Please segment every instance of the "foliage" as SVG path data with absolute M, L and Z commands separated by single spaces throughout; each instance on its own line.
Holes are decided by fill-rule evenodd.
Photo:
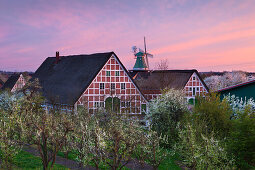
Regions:
M 238 112 L 236 117 L 238 117 L 237 119 L 233 120 L 233 128 L 231 132 L 229 143 L 229 152 L 233 153 L 236 157 L 239 168 L 248 169 L 251 167 L 249 166 L 255 166 L 255 149 L 254 145 L 255 141 L 255 114 L 251 107 L 247 105 L 244 109 L 244 110 Z
M 20 152 L 22 146 L 20 140 L 22 134 L 22 130 L 20 126 L 20 117 L 19 119 L 20 105 L 19 100 L 12 95 L 5 92 L 0 95 L 1 100 L 0 113 L 0 156 L 3 161 L 1 167 L 8 169 L 11 169 L 12 166 L 11 161 L 12 163 L 14 157 Z
M 74 149 L 77 153 L 77 160 L 83 164 L 83 165 L 87 165 L 92 161 L 97 170 L 98 168 L 99 170 L 99 164 L 102 162 L 104 150 L 104 146 L 105 144 L 102 138 L 102 133 L 104 133 L 100 127 L 96 116 L 91 115 L 86 111 L 88 110 L 84 108 L 84 109 L 79 110 L 77 116 L 76 114 L 73 120 L 77 123 L 75 123 L 74 134 L 74 139 L 72 142 L 72 149 Z
M 21 111 L 22 120 L 21 124 L 25 135 L 26 133 L 26 142 L 31 144 L 35 144 L 37 147 L 41 157 L 44 169 L 48 168 L 50 161 L 53 168 L 56 159 L 56 155 L 59 150 L 61 150 L 68 135 L 73 129 L 73 124 L 69 117 L 69 114 L 64 114 L 54 107 L 45 111 L 42 105 L 45 101 L 43 97 L 38 93 L 38 85 L 35 81 L 35 85 L 30 85 L 28 89 L 24 89 L 24 99 L 22 105 Z M 33 91 L 34 88 L 37 91 Z
M 219 95 L 215 93 L 211 93 L 203 97 L 198 97 L 197 99 L 197 103 L 193 111 L 192 118 L 192 122 L 193 120 L 196 125 L 204 124 L 203 126 L 204 128 L 199 129 L 203 135 L 207 136 L 206 135 L 211 133 L 212 131 L 217 136 L 219 135 L 224 138 L 224 137 L 228 135 L 231 128 L 231 123 L 230 118 L 232 114 L 232 110 L 230 106 L 226 100 L 221 101 Z
M 196 130 L 200 128 L 204 128 L 203 126 L 195 125 L 196 124 L 187 123 L 179 133 L 179 137 L 180 139 L 179 143 L 175 145 L 175 149 L 181 156 L 183 161 L 188 167 L 196 169 L 232 169 L 234 165 L 234 160 L 228 157 L 228 154 L 225 148 L 226 148 L 225 141 L 216 139 L 216 137 L 213 132 L 211 134 L 207 134 L 207 136 L 206 136 L 201 133 L 198 136 L 197 132 L 202 130 Z
M 196 169 L 231 169 L 235 167 L 235 160 L 232 154 L 228 152 L 227 142 L 231 131 L 232 124 L 230 118 L 232 114 L 232 109 L 229 104 L 226 100 L 221 101 L 219 96 L 215 93 L 211 93 L 203 97 L 198 97 L 197 102 L 193 110 L 193 114 L 186 114 L 183 119 L 178 126 L 180 130 L 178 136 L 180 140 L 175 146 L 175 151 L 180 154 L 183 161 L 188 167 Z
M 150 121 L 152 129 L 156 131 L 158 134 L 167 135 L 169 140 L 170 144 L 174 143 L 177 138 L 177 132 L 178 132 L 176 128 L 177 123 L 180 121 L 184 113 L 188 111 L 186 100 L 182 91 L 172 89 L 168 89 L 163 92 L 162 96 L 157 99 L 154 100 L 150 103 L 149 110 L 147 117 Z
M 160 146 L 160 144 L 164 143 L 168 143 L 167 138 L 159 136 L 158 136 L 157 132 L 151 131 L 148 132 L 148 137 L 147 150 L 148 152 L 146 160 L 152 165 L 155 170 L 157 169 L 162 162 L 163 161 L 170 155 L 169 151 Z
M 204 80 L 207 85 L 212 91 L 216 91 L 223 88 L 234 85 L 244 82 L 246 82 L 248 79 L 246 73 L 241 71 L 233 71 L 231 72 L 227 72 L 225 73 L 221 76 L 216 75 L 208 77 L 207 76 Z
M 233 117 L 237 118 L 236 116 L 240 115 L 237 113 L 243 112 L 247 106 L 251 107 L 252 110 L 255 110 L 255 102 L 253 98 L 249 98 L 249 99 L 244 98 L 244 99 L 234 95 L 226 95 L 223 100 L 226 100 L 228 102 L 232 109 L 234 113 Z
M 141 135 L 141 130 L 138 125 L 136 121 L 134 121 L 131 119 L 128 120 L 127 117 L 124 117 L 118 114 L 112 113 L 107 113 L 106 117 L 102 123 L 103 123 L 101 126 L 103 130 L 103 133 L 101 133 L 103 141 L 100 146 L 104 151 L 104 157 L 103 161 L 107 164 L 114 170 L 118 169 L 122 169 L 132 158 L 132 156 L 135 150 L 139 144 L 139 139 Z

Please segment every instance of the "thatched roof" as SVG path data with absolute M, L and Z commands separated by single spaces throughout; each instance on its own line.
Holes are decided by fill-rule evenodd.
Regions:
M 10 76 L 6 82 L 4 84 L 1 89 L 3 90 L 7 90 L 7 89 L 11 90 L 14 86 L 19 78 L 21 74 L 22 73 L 17 73 L 19 74 L 14 74 Z
M 60 61 L 56 64 L 56 57 L 48 57 L 41 65 L 36 71 L 32 79 L 38 78 L 43 91 L 44 96 L 50 101 L 53 102 L 70 105 L 74 105 L 77 100 L 89 85 L 111 56 L 112 56 L 113 52 L 109 52 L 105 53 L 99 53 L 88 55 L 79 55 L 61 56 Z

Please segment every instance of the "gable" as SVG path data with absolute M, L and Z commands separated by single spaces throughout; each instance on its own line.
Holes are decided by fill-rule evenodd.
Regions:
M 190 77 L 188 81 L 185 86 L 184 90 L 186 94 L 186 96 L 190 97 L 198 95 L 205 95 L 203 94 L 208 93 L 208 89 L 206 87 L 203 83 L 203 81 L 200 77 L 195 71 Z
M 8 90 L 6 89 L 12 90 L 13 88 L 20 76 L 20 74 L 13 74 L 13 76 L 12 74 L 4 84 L 2 87 L 3 90 Z
M 23 75 L 21 73 L 18 79 L 15 84 L 11 90 L 11 92 L 15 92 L 15 91 L 23 88 L 26 82 L 25 83 L 25 79 Z
M 142 93 L 141 93 L 139 89 L 130 76 L 125 68 L 120 61 L 117 56 L 113 54 L 98 73 L 97 75 L 88 87 L 82 94 L 77 102 L 77 104 L 81 104 L 88 103 L 88 107 L 93 107 L 93 102 L 97 101 L 100 102 L 104 102 L 105 98 L 110 96 L 113 95 L 119 97 L 123 99 L 123 95 L 136 95 L 135 99 L 136 98 L 140 100 L 143 100 L 143 103 L 146 103 L 146 100 Z M 112 95 L 111 93 L 111 84 L 115 84 L 116 89 Z M 104 89 L 100 89 L 100 83 L 103 83 L 105 88 Z M 125 89 L 121 89 L 121 84 L 125 83 Z

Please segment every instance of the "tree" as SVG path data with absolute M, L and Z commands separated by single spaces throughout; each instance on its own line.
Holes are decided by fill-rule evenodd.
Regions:
M 208 77 L 207 76 L 204 80 L 207 85 L 212 91 L 216 91 L 223 88 L 234 85 L 244 82 L 248 81 L 248 79 L 246 73 L 241 71 L 233 71 L 231 72 L 227 72 L 222 75 L 224 76 L 219 76 L 215 75 Z
M 24 100 L 22 104 L 22 113 L 21 111 L 22 119 L 22 128 L 24 129 L 26 136 L 26 141 L 30 144 L 35 144 L 37 147 L 41 157 L 43 165 L 43 169 L 47 169 L 50 162 L 52 168 L 54 164 L 56 159 L 56 154 L 61 150 L 68 135 L 70 133 L 73 131 L 73 124 L 69 117 L 71 115 L 61 113 L 59 109 L 55 106 L 48 110 L 45 110 L 45 107 L 43 107 L 45 100 L 38 92 L 38 88 L 39 86 L 37 81 L 31 84 L 27 85 L 27 89 L 23 89 L 24 95 Z
M 250 169 L 254 168 L 255 164 L 255 149 L 254 145 L 255 137 L 255 115 L 254 111 L 250 105 L 246 105 L 244 109 L 235 112 L 236 116 L 234 117 L 232 121 L 233 123 L 233 127 L 230 134 L 228 145 L 229 152 L 236 156 L 236 163 L 240 169 Z
M 202 134 L 206 136 L 212 132 L 219 136 L 224 137 L 228 136 L 231 129 L 231 121 L 230 119 L 232 114 L 232 110 L 229 104 L 226 100 L 221 101 L 220 96 L 216 93 L 212 93 L 208 94 L 204 97 L 197 97 L 197 102 L 193 111 L 192 118 L 194 122 L 194 124 L 203 124 L 204 128 L 200 129 Z
M 166 58 L 165 60 L 161 60 L 158 64 L 157 62 L 157 66 L 156 69 L 161 70 L 168 70 L 168 61 Z
M 169 139 L 168 144 L 173 144 L 176 140 L 177 134 L 178 132 L 176 128 L 177 124 L 182 118 L 185 112 L 189 112 L 188 111 L 186 100 L 182 91 L 177 90 L 173 89 L 169 89 L 162 92 L 164 93 L 159 98 L 152 100 L 152 101 L 149 106 L 149 112 L 147 116 L 147 118 L 150 122 L 152 130 L 155 130 L 158 134 L 167 135 Z
M 0 111 L 0 157 L 1 157 L 3 161 L 3 165 L 0 166 L 3 168 L 9 169 L 13 168 L 11 163 L 14 156 L 18 154 L 22 147 L 21 139 L 22 137 L 22 130 L 20 126 L 20 115 L 19 117 L 20 109 L 20 103 L 18 98 L 14 95 L 12 95 L 6 92 L 0 94 L 0 104 L 1 102 Z
M 209 134 L 205 134 L 201 133 L 201 129 L 205 128 L 204 123 L 198 124 L 194 124 L 188 120 L 185 125 L 180 128 L 179 135 L 180 141 L 175 145 L 174 149 L 181 157 L 183 163 L 187 166 L 192 169 L 233 169 L 235 166 L 233 157 L 229 156 L 227 151 L 226 140 L 217 138 L 213 132 Z
M 147 135 L 148 135 L 147 140 L 147 147 L 148 153 L 146 159 L 153 167 L 154 170 L 157 170 L 159 166 L 162 162 L 164 160 L 170 155 L 168 151 L 159 145 L 164 144 L 168 144 L 168 141 L 167 136 L 163 136 L 163 137 L 158 135 L 157 132 L 153 131 L 150 130 Z
M 112 113 L 107 113 L 107 117 L 102 120 L 104 121 L 101 121 L 102 125 L 101 126 L 104 132 L 102 133 L 101 133 L 104 143 L 100 145 L 102 147 L 104 151 L 104 155 L 105 159 L 103 160 L 106 164 L 110 166 L 112 170 L 121 169 L 132 159 L 132 156 L 135 150 L 139 144 L 139 140 L 141 132 L 141 130 L 139 126 L 136 121 L 133 121 L 132 118 L 127 119 L 127 117 L 124 117 L 118 114 Z
M 83 108 L 79 109 L 77 116 L 76 114 L 73 120 L 74 120 L 75 123 L 74 134 L 74 139 L 71 139 L 73 140 L 68 142 L 70 142 L 73 149 L 74 150 L 78 153 L 77 159 L 82 165 L 86 165 L 90 163 L 91 162 L 95 165 L 96 169 L 99 169 L 99 165 L 102 161 L 103 159 L 105 143 L 102 137 L 104 131 L 100 128 L 98 119 L 96 115 L 92 115 L 87 112 L 87 109 Z

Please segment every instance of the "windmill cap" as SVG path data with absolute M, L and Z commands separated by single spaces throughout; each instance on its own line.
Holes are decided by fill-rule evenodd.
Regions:
M 139 52 L 134 55 L 136 56 L 143 56 L 145 54 L 141 52 Z

